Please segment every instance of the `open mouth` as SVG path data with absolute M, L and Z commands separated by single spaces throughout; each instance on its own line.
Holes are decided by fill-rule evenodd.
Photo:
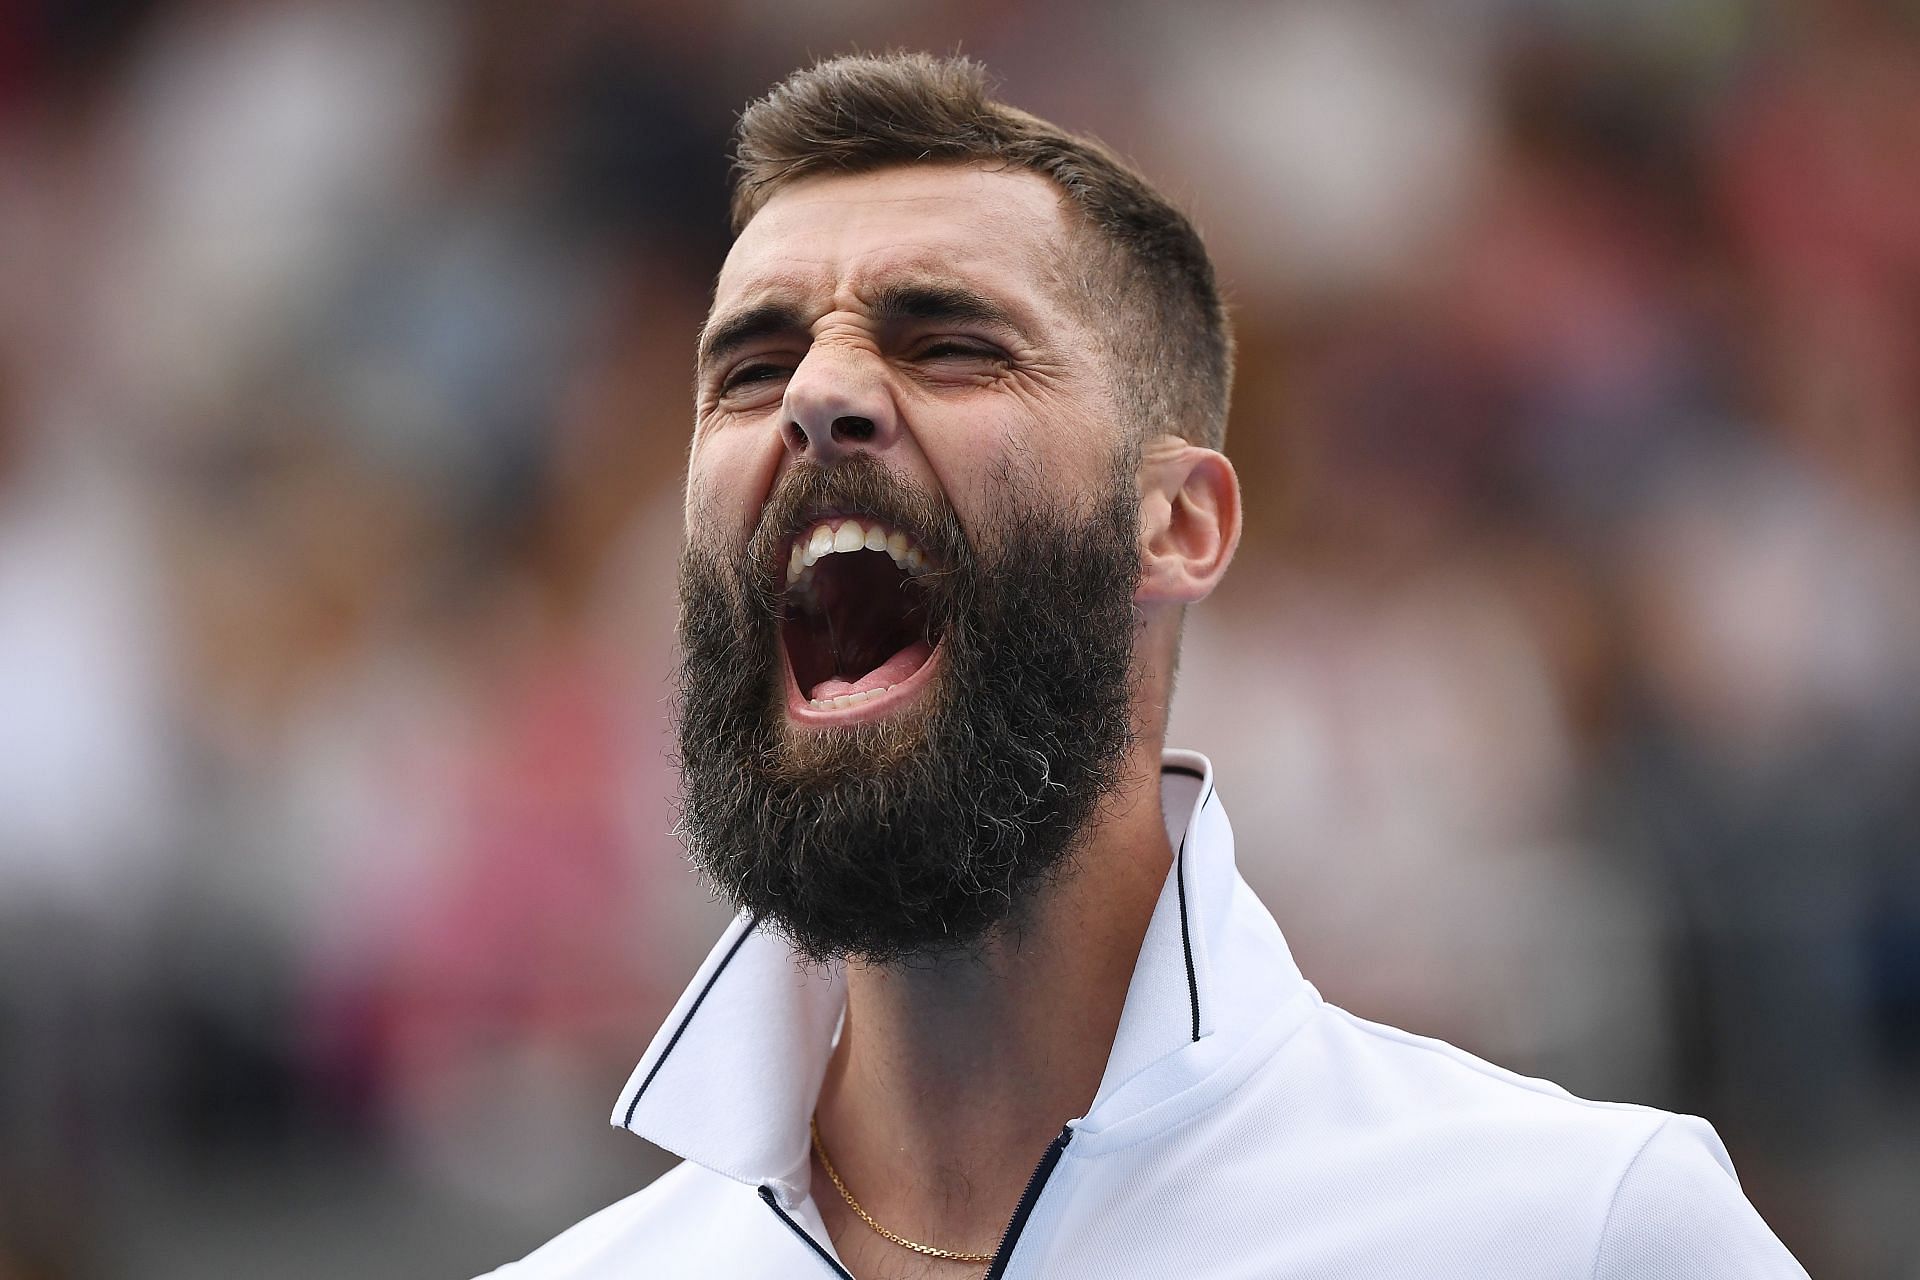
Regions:
M 920 578 L 930 570 L 928 558 L 912 537 L 870 517 L 834 516 L 817 519 L 793 541 L 785 577 L 785 611 L 781 635 L 791 681 L 789 704 L 797 719 L 842 721 L 872 719 L 911 695 L 929 675 L 939 643 Z

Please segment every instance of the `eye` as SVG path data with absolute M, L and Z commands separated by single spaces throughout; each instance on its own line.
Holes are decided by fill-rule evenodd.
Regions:
M 913 358 L 924 360 L 949 360 L 953 359 L 999 361 L 1006 357 L 998 350 L 981 342 L 946 338 L 941 338 L 927 342 L 913 352 Z
M 724 394 L 740 388 L 773 381 L 789 376 L 792 370 L 788 365 L 760 360 L 748 360 L 728 371 L 721 382 L 720 391 Z

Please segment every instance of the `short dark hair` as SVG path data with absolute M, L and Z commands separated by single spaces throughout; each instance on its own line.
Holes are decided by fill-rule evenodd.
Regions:
M 1205 247 L 1190 220 L 1107 147 L 992 99 L 989 77 L 981 65 L 967 58 L 898 53 L 839 57 L 794 73 L 744 110 L 736 134 L 732 225 L 736 235 L 780 189 L 810 175 L 859 173 L 910 164 L 988 161 L 1030 170 L 1053 181 L 1092 230 L 1076 291 L 1108 342 L 1121 401 L 1142 434 L 1171 433 L 1214 449 L 1224 440 L 1233 361 L 1231 330 Z

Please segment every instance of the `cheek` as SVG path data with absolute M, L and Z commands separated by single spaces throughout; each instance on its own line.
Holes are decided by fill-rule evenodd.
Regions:
M 1017 503 L 1071 501 L 1103 490 L 1110 483 L 1118 441 L 1112 424 L 1092 419 L 1075 407 L 1043 406 L 1036 412 L 977 419 L 925 451 L 942 487 L 971 533 L 978 516 L 994 511 L 1012 498 Z
M 931 480 L 931 486 L 951 508 L 962 529 L 977 546 L 983 518 L 1004 502 L 1004 491 L 1011 485 L 1018 485 L 1030 469 L 1022 454 L 1028 449 L 1022 433 L 1007 430 L 1003 424 L 976 418 L 960 430 L 940 430 L 922 420 L 914 426 L 915 441 Z
M 689 545 L 731 549 L 744 546 L 756 525 L 782 454 L 777 439 L 752 438 L 746 433 L 721 431 L 697 442 L 689 459 L 685 510 L 686 534 Z

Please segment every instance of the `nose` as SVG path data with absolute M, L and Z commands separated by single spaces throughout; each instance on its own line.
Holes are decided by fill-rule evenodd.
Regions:
M 894 402 L 886 383 L 882 359 L 875 353 L 815 347 L 790 376 L 783 401 L 783 437 L 790 458 L 825 465 L 854 451 L 885 452 L 899 439 L 900 427 Z

